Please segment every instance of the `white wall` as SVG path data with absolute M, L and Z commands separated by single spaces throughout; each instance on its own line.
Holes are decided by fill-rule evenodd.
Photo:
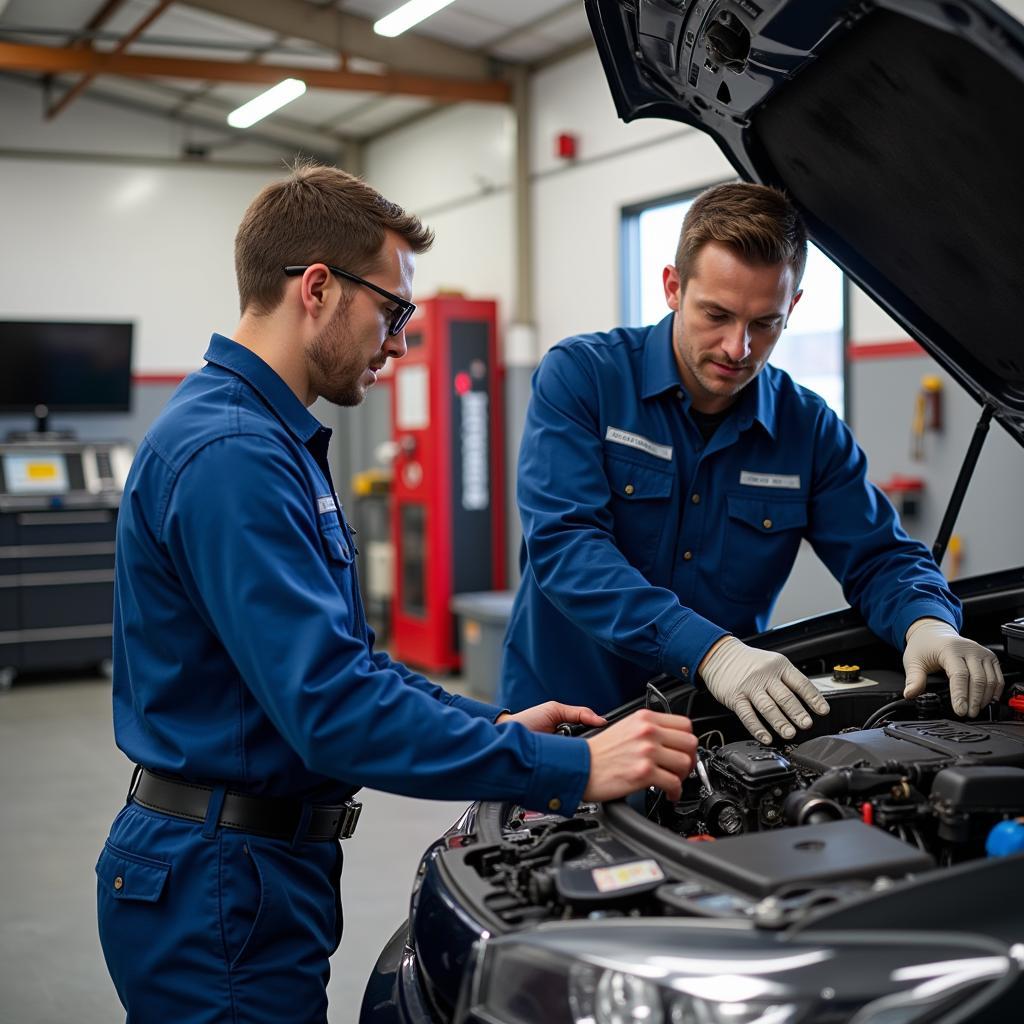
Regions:
M 0 221 L 3 225 L 4 274 L 0 276 L 0 319 L 106 319 L 135 321 L 135 373 L 186 372 L 199 366 L 212 330 L 230 333 L 239 319 L 232 253 L 234 232 L 249 200 L 272 176 L 266 171 L 225 171 L 203 167 L 94 164 L 86 159 L 70 162 L 0 158 Z
M 436 244 L 430 253 L 418 259 L 414 288 L 417 296 L 426 297 L 440 290 L 455 290 L 474 298 L 497 298 L 500 323 L 506 326 L 511 316 L 513 299 L 514 214 L 510 187 L 514 154 L 515 123 L 509 108 L 491 104 L 461 104 L 444 110 L 404 130 L 386 136 L 368 147 L 364 159 L 364 177 L 388 198 L 417 213 L 436 231 Z
M 240 219 L 253 194 L 282 172 L 280 153 L 275 163 L 249 168 L 175 162 L 181 143 L 181 127 L 81 99 L 53 123 L 40 120 L 40 92 L 22 83 L 3 80 L 0 84 L 0 219 L 4 272 L 0 277 L 0 319 L 105 319 L 135 321 L 134 370 L 142 374 L 186 372 L 200 365 L 211 331 L 231 332 L 238 321 L 237 296 L 233 267 L 233 237 Z

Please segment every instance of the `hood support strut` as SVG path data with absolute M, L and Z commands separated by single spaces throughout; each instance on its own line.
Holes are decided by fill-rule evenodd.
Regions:
M 983 447 L 995 409 L 994 405 L 985 402 L 980 417 L 975 429 L 967 452 L 952 493 L 932 549 L 932 554 L 937 565 L 941 565 L 949 540 Z

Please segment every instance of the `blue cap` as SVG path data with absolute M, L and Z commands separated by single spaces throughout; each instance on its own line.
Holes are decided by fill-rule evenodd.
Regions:
M 989 856 L 1008 856 L 1024 852 L 1024 819 L 1002 821 L 992 828 L 986 840 L 986 850 Z

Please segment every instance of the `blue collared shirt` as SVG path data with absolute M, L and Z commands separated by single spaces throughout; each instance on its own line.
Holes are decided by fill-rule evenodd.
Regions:
M 252 793 L 330 799 L 366 785 L 402 794 L 447 799 L 514 798 L 529 807 L 573 812 L 589 776 L 589 750 L 584 740 L 532 733 L 517 723 L 493 725 L 498 708 L 449 693 L 376 650 L 357 587 L 352 535 L 331 483 L 326 456 L 330 432 L 313 417 L 279 376 L 253 352 L 214 334 L 203 369 L 184 380 L 141 444 L 127 483 L 118 522 L 114 641 L 114 725 L 117 744 L 133 760 L 153 769 Z
M 692 679 L 710 646 L 726 632 L 743 636 L 763 630 L 794 562 L 801 539 L 806 538 L 876 634 L 902 649 L 907 627 L 920 616 L 933 616 L 960 627 L 960 607 L 926 548 L 906 535 L 886 497 L 866 479 L 866 459 L 846 426 L 818 396 L 794 383 L 786 373 L 768 365 L 740 394 L 732 411 L 706 444 L 694 422 L 671 347 L 672 315 L 655 326 L 576 336 L 553 347 L 536 371 L 520 451 L 517 495 L 523 529 L 522 578 L 510 618 L 502 669 L 502 699 L 516 709 L 553 697 L 606 711 L 642 693 L 644 681 L 661 672 Z

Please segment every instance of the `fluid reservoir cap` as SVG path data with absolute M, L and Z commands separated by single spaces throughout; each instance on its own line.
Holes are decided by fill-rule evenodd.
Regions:
M 857 682 L 861 680 L 860 665 L 841 664 L 833 667 L 832 681 L 845 683 Z
M 1007 856 L 1024 852 L 1024 817 L 1019 819 L 1002 821 L 993 827 L 986 840 L 986 850 L 989 856 Z

